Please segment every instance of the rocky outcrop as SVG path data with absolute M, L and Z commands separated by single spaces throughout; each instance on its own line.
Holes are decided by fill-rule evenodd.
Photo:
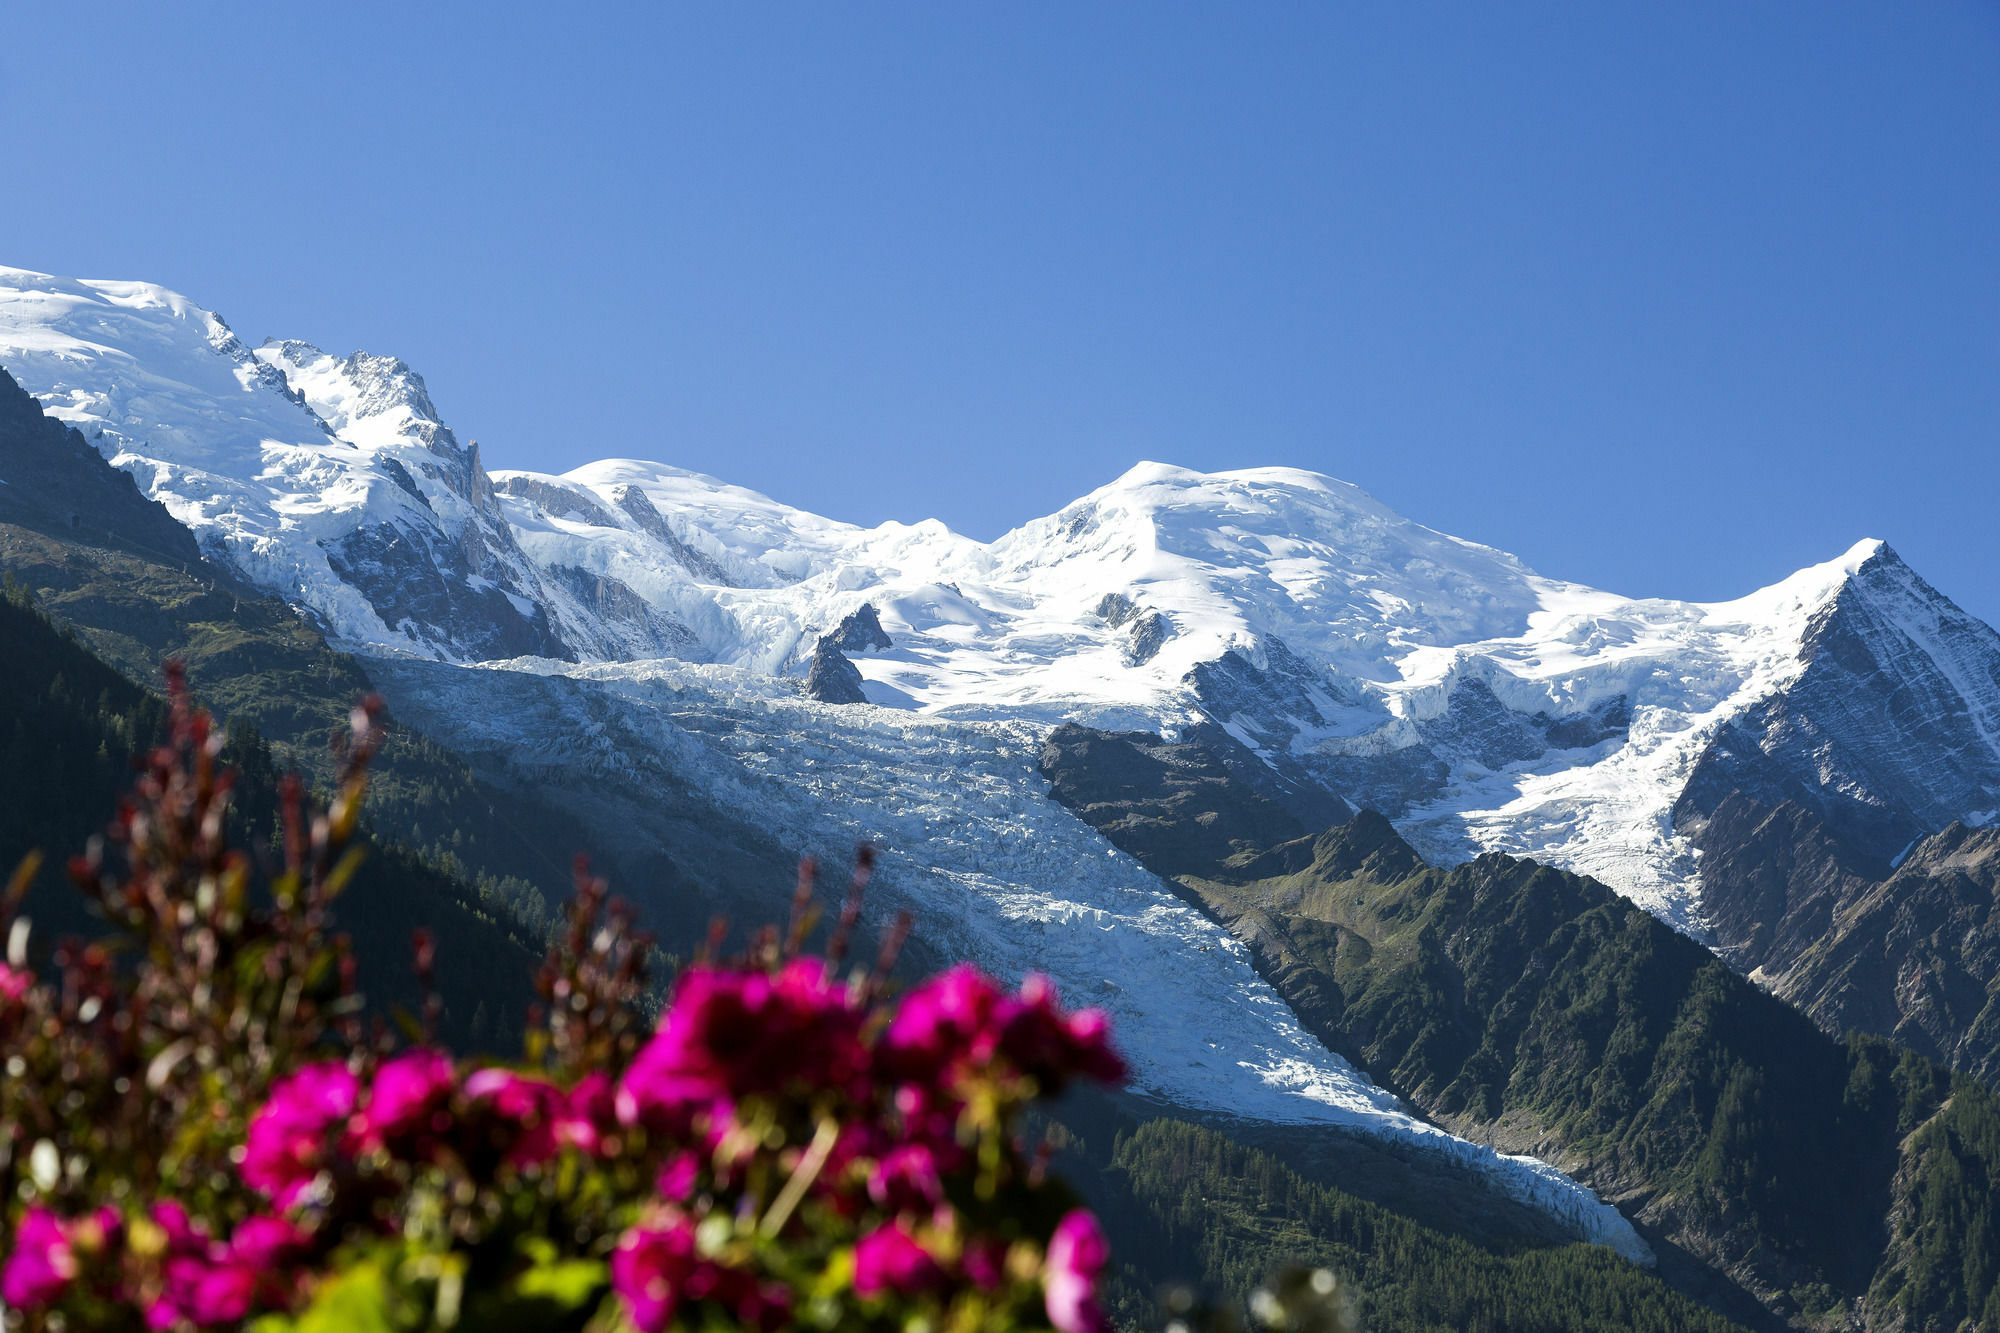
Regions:
M 1443 709 L 1413 720 L 1392 717 L 1362 684 L 1315 665 L 1276 637 L 1262 641 L 1262 666 L 1238 649 L 1196 667 L 1187 677 L 1207 715 L 1254 748 L 1265 761 L 1297 782 L 1316 784 L 1395 818 L 1445 791 L 1455 765 L 1475 764 L 1492 771 L 1554 752 L 1587 748 L 1626 736 L 1632 719 L 1628 700 L 1620 694 L 1576 713 L 1524 712 L 1508 707 L 1480 674 L 1467 672 L 1446 682 Z
M 872 604 L 865 603 L 854 611 L 845 616 L 831 632 L 821 638 L 821 642 L 829 644 L 842 653 L 863 653 L 890 649 L 894 644 L 881 623 L 878 612 Z
M 384 624 L 430 646 L 448 659 L 483 660 L 531 655 L 575 661 L 575 652 L 553 631 L 545 607 L 528 602 L 526 609 L 492 580 L 470 576 L 460 552 L 434 531 L 387 521 L 356 528 L 322 547 L 336 576 L 363 595 Z
M 616 529 L 621 526 L 602 506 L 581 490 L 548 482 L 529 476 L 514 475 L 505 477 L 495 484 L 499 492 L 528 500 L 553 517 L 580 521 L 597 527 Z
M 619 505 L 641 529 L 661 543 L 685 569 L 698 578 L 708 582 L 733 587 L 734 581 L 718 562 L 681 539 L 638 486 L 627 485 L 618 492 Z
M 1929 586 L 1886 545 L 1880 546 L 1808 624 L 1800 652 L 1803 668 L 1795 681 L 1723 727 L 1701 756 L 1673 813 L 1677 829 L 1699 837 L 1702 825 L 1734 793 L 1772 810 L 1792 802 L 1812 812 L 1845 842 L 1864 854 L 1888 861 L 1914 841 L 1970 813 L 1994 809 L 2000 780 L 2000 636 Z
M 2000 1085 L 2000 855 L 2000 830 L 1955 824 L 1919 842 L 1894 866 L 1860 851 L 1830 828 L 1817 812 L 1795 801 L 1771 807 L 1734 792 L 1701 824 L 1698 836 L 1706 911 L 1718 946 L 1730 961 L 1836 1035 L 1853 1029 L 1878 1034 L 1993 1084 Z
M 836 647 L 822 639 L 812 655 L 803 686 L 804 694 L 823 703 L 846 705 L 867 702 L 859 669 Z

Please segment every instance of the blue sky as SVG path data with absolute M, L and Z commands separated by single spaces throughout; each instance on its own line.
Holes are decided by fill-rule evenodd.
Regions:
M 186 292 L 255 341 L 272 334 L 404 356 L 491 464 L 559 471 L 599 456 L 659 457 L 859 523 L 933 516 L 981 538 L 1053 509 L 1147 457 L 1209 470 L 1282 463 L 1350 479 L 1418 521 L 1514 551 L 1545 572 L 1640 596 L 1731 597 L 1878 535 L 1972 611 L 2000 618 L 2000 5 L 1934 4 L 1003 5 L 481 6 L 33 6 L 12 11 L 0 53 L 0 262 L 76 276 L 149 278 Z

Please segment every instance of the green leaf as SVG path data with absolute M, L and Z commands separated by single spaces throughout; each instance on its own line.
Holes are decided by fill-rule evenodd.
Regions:
M 516 1293 L 525 1298 L 552 1302 L 567 1310 L 577 1309 L 594 1299 L 608 1280 L 607 1266 L 601 1261 L 589 1259 L 570 1259 L 537 1264 L 523 1272 L 516 1284 Z
M 370 1260 L 332 1277 L 319 1287 L 310 1306 L 289 1324 L 289 1333 L 399 1333 L 399 1322 L 394 1317 L 394 1299 L 388 1282 L 379 1266 Z

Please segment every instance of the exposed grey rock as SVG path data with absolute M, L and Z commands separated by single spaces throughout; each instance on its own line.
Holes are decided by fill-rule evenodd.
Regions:
M 844 653 L 855 653 L 886 650 L 894 645 L 881 623 L 874 605 L 865 603 L 846 617 L 828 634 L 821 637 L 821 643 L 828 643 Z
M 1129 644 L 1125 654 L 1126 663 L 1131 666 L 1137 666 L 1151 660 L 1174 632 L 1172 623 L 1162 613 L 1154 612 L 1133 621 L 1129 636 Z
M 1095 608 L 1095 613 L 1114 629 L 1122 626 L 1136 614 L 1137 609 L 1131 598 L 1124 594 L 1114 592 L 1105 594 Z
M 823 638 L 814 651 L 804 684 L 804 692 L 813 699 L 829 704 L 857 704 L 866 702 L 862 677 L 857 667 L 835 646 Z
M 525 476 L 509 476 L 494 484 L 501 492 L 531 501 L 552 517 L 581 521 L 599 527 L 615 529 L 622 527 L 602 506 L 582 491 Z
M 1397 817 L 1443 792 L 1454 764 L 1475 763 L 1493 770 L 1536 759 L 1554 749 L 1588 748 L 1628 734 L 1631 708 L 1622 695 L 1577 714 L 1522 713 L 1507 707 L 1484 678 L 1469 673 L 1450 681 L 1444 712 L 1413 724 L 1406 743 L 1389 748 L 1359 747 L 1353 752 L 1299 742 L 1304 730 L 1331 728 L 1336 715 L 1375 711 L 1378 725 L 1387 729 L 1392 719 L 1360 684 L 1297 656 L 1280 638 L 1263 641 L 1266 664 L 1260 669 L 1238 650 L 1195 668 L 1189 678 L 1207 715 L 1243 739 L 1273 767 L 1298 781 L 1315 782 L 1357 804 Z
M 1963 612 L 1882 546 L 1810 622 L 1800 654 L 1807 665 L 1794 683 L 1725 726 L 1701 756 L 1673 813 L 1678 830 L 1698 835 L 1703 821 L 1737 791 L 1773 810 L 1791 800 L 1810 810 L 1859 851 L 1884 859 L 1968 812 L 1989 809 L 2000 786 L 2000 758 L 1989 739 L 2000 727 L 2000 634 Z M 1941 661 L 1910 634 L 1914 624 L 1947 660 Z
M 618 494 L 618 503 L 641 529 L 663 544 L 689 572 L 704 580 L 726 586 L 735 586 L 735 582 L 717 562 L 680 539 L 640 487 L 627 485 Z
M 607 657 L 670 656 L 686 660 L 700 660 L 703 644 L 687 625 L 656 610 L 628 585 L 614 577 L 578 567 L 558 564 L 546 567 L 549 577 L 592 613 L 608 629 L 621 633 L 618 640 L 586 645 L 596 654 Z
M 384 622 L 430 644 L 446 656 L 485 659 L 538 655 L 574 661 L 575 653 L 552 631 L 545 609 L 534 604 L 532 614 L 524 614 L 499 585 L 471 581 L 462 553 L 446 545 L 435 530 L 420 531 L 398 524 L 380 523 L 358 528 L 324 548 L 335 574 L 363 595 Z

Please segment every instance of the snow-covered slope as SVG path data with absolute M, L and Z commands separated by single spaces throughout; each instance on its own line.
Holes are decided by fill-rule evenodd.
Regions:
M 437 422 L 420 379 L 399 362 L 357 355 L 341 363 L 299 343 L 251 352 L 218 316 L 161 287 L 138 282 L 84 282 L 0 268 L 0 363 L 55 416 L 76 428 L 191 530 L 204 548 L 314 614 L 341 636 L 463 659 L 563 649 L 549 627 L 538 580 L 519 560 L 476 457 Z

